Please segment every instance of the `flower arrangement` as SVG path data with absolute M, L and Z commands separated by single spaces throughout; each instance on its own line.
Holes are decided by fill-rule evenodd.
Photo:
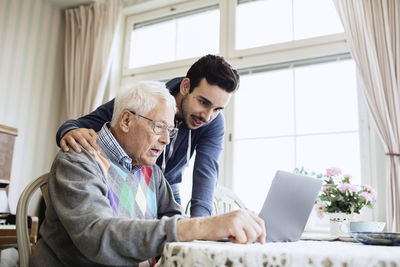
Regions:
M 340 212 L 348 214 L 358 213 L 359 215 L 361 209 L 365 206 L 372 208 L 376 201 L 377 192 L 368 185 L 352 185 L 350 182 L 351 176 L 347 174 L 343 174 L 339 168 L 331 168 L 327 169 L 325 175 L 315 173 L 306 171 L 304 168 L 300 169 L 296 168 L 294 172 L 315 177 L 324 179 L 324 183 L 321 191 L 316 201 L 315 208 L 319 217 L 323 217 L 325 212 L 328 213 L 336 213 Z

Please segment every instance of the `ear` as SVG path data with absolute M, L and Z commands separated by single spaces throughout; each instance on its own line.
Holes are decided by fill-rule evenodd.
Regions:
M 120 117 L 119 124 L 121 130 L 125 133 L 129 132 L 130 127 L 133 122 L 133 119 L 134 115 L 129 112 L 130 111 L 125 110 L 121 113 Z
M 181 83 L 180 86 L 180 94 L 184 95 L 189 94 L 190 88 L 190 79 L 188 78 L 184 78 Z

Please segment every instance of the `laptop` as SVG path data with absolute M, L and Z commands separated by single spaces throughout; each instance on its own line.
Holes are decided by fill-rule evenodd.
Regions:
M 258 216 L 265 221 L 266 233 L 266 242 L 285 242 L 298 241 L 303 233 L 306 224 L 319 192 L 320 192 L 323 180 L 311 177 L 278 170 L 275 175 L 263 206 Z

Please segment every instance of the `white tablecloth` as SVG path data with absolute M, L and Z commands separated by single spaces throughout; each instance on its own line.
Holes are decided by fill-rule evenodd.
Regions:
M 269 243 L 261 245 L 259 243 L 246 245 L 234 244 L 227 242 L 193 241 L 195 242 L 184 242 L 168 243 L 165 247 L 161 258 L 156 266 L 169 266 L 173 267 L 186 266 L 282 266 L 306 266 L 343 267 L 358 266 L 362 267 L 375 266 L 381 266 L 400 267 L 400 247 L 364 245 L 360 243 L 333 241 L 308 241 Z

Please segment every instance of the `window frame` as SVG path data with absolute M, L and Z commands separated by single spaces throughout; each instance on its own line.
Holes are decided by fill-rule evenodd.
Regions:
M 220 45 L 218 55 L 222 56 L 231 64 L 240 71 L 246 68 L 279 64 L 287 64 L 291 62 L 350 54 L 344 33 L 335 34 L 294 41 L 239 50 L 235 49 L 235 22 L 237 1 L 227 0 L 196 0 L 192 1 L 182 0 L 174 0 L 167 5 L 154 7 L 154 3 L 143 8 L 143 3 L 137 10 L 133 6 L 124 8 L 125 21 L 124 26 L 121 59 L 122 66 L 121 73 L 121 85 L 133 81 L 157 79 L 162 80 L 167 80 L 173 77 L 185 75 L 188 69 L 197 58 L 191 58 L 148 66 L 128 69 L 131 24 L 141 22 L 209 6 L 218 5 L 220 10 Z M 360 147 L 361 162 L 368 162 L 361 165 L 361 181 L 378 188 L 378 206 L 368 214 L 368 219 L 384 219 L 385 211 L 384 191 L 386 182 L 379 184 L 377 177 L 384 177 L 385 171 L 382 145 L 376 133 L 371 119 L 362 94 L 362 84 L 358 81 L 359 119 Z M 232 183 L 232 169 L 227 166 L 232 166 L 234 149 L 232 140 L 233 132 L 233 107 L 235 103 L 234 95 L 223 113 L 225 117 L 226 125 L 225 131 L 224 150 L 220 158 L 220 174 L 219 183 L 229 188 Z
M 309 59 L 278 64 L 252 68 L 248 70 L 244 69 L 239 70 L 240 76 L 253 73 L 260 73 L 266 71 L 272 71 L 284 69 L 291 69 L 304 66 L 311 66 L 318 64 L 331 63 L 344 60 L 353 60 L 349 52 L 341 55 L 334 55 L 325 57 Z M 353 133 L 358 132 L 359 136 L 360 150 L 360 163 L 362 178 L 362 183 L 366 183 L 370 178 L 368 174 L 371 172 L 370 166 L 363 166 L 362 162 L 364 157 L 367 158 L 368 154 L 363 154 L 364 143 L 368 143 L 368 137 L 363 134 L 370 130 L 368 119 L 368 113 L 366 105 L 362 100 L 362 95 L 359 86 L 357 85 L 358 119 L 359 125 L 358 130 Z M 233 166 L 235 147 L 235 142 L 240 139 L 235 140 L 234 125 L 235 122 L 234 117 L 234 103 L 236 100 L 236 95 L 233 95 L 227 108 L 226 109 L 226 124 L 228 125 L 226 129 L 225 150 L 224 156 L 225 156 L 224 162 L 225 166 Z M 327 227 L 326 220 L 321 221 L 315 217 L 316 218 L 312 218 L 307 225 L 306 231 L 321 232 L 327 231 Z M 225 172 L 225 180 L 226 186 L 232 187 L 235 182 L 231 179 L 234 175 L 233 168 L 223 168 Z M 295 134 L 292 137 L 296 138 L 304 134 Z M 365 220 L 371 220 L 368 216 Z M 298 168 L 302 166 L 294 166 Z M 326 166 L 327 168 L 334 166 Z M 344 168 L 343 171 L 347 172 Z
M 123 56 L 122 61 L 123 62 L 122 73 L 123 78 L 131 76 L 138 76 L 147 75 L 148 73 L 152 73 L 169 69 L 174 70 L 186 69 L 186 66 L 190 66 L 196 58 L 191 58 L 173 61 L 174 62 L 169 62 L 134 68 L 129 68 L 129 61 L 130 35 L 133 25 L 139 23 L 163 17 L 176 15 L 182 13 L 202 8 L 218 5 L 220 1 L 212 0 L 195 0 L 197 1 L 186 2 L 148 11 L 143 13 L 130 15 L 126 16 L 125 23 Z M 221 15 L 220 17 L 220 24 L 221 22 Z

